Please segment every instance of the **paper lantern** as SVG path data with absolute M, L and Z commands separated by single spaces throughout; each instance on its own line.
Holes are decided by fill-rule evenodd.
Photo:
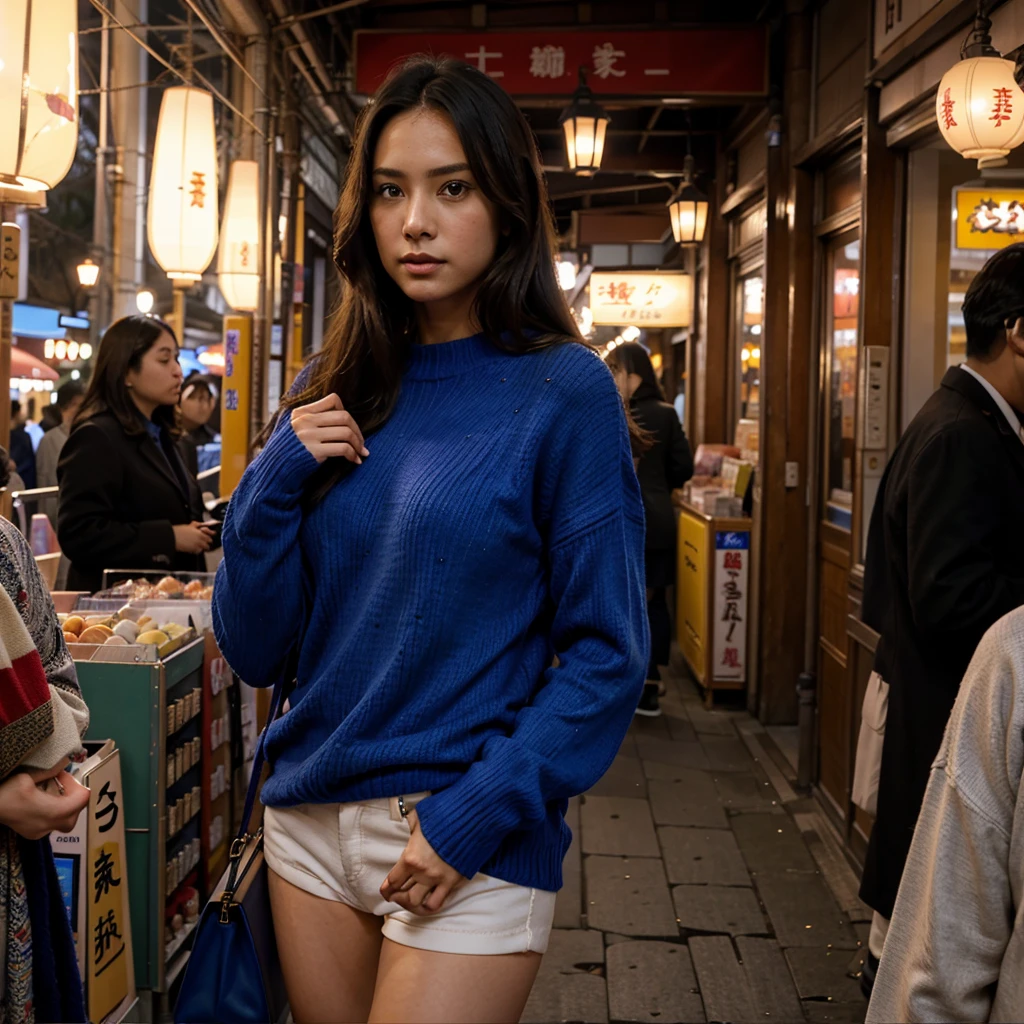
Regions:
M 50 189 L 62 180 L 73 162 L 78 139 L 78 17 L 76 0 L 4 0 L 0 5 L 0 186 L 30 192 Z
M 213 98 L 209 92 L 188 86 L 167 88 L 163 95 L 157 129 L 148 201 L 148 239 L 153 256 L 169 278 L 186 282 L 199 280 L 216 252 L 218 236 L 218 180 Z
M 219 285 L 226 302 L 237 311 L 254 311 L 258 308 L 260 284 L 260 230 L 258 168 L 256 161 L 236 160 L 231 164 L 220 239 L 218 262 Z
M 581 67 L 579 71 L 579 84 L 570 104 L 562 113 L 560 121 L 564 133 L 569 167 L 579 176 L 592 176 L 601 166 L 607 128 L 611 119 L 604 109 L 594 102 L 592 93 L 586 83 L 585 69 Z
M 1004 59 L 992 45 L 990 33 L 991 21 L 986 15 L 984 3 L 980 0 L 974 27 L 961 52 L 962 60 L 943 75 L 936 97 L 936 118 L 941 133 L 948 144 L 965 158 L 978 160 L 979 168 L 1004 164 L 1007 153 L 1024 141 L 1024 95 L 1014 78 L 1014 63 Z
M 680 244 L 700 243 L 703 239 L 707 225 L 709 204 L 708 197 L 692 184 L 693 166 L 693 157 L 688 154 L 684 160 L 684 174 L 681 187 L 668 203 L 674 240 Z

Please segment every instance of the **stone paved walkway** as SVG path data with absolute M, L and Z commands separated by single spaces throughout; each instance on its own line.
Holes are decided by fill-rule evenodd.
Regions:
M 856 897 L 856 879 L 812 800 L 796 795 L 786 774 L 766 751 L 767 736 L 759 723 L 745 712 L 704 709 L 693 682 L 671 677 L 660 719 L 636 718 L 611 769 L 597 786 L 570 806 L 574 843 L 567 858 L 551 944 L 522 1020 L 526 1022 L 653 1022 L 862 1022 L 866 1008 L 857 981 L 870 914 Z

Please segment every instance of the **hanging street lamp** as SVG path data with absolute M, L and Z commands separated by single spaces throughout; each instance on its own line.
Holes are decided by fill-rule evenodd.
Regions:
M 961 60 L 942 76 L 936 98 L 936 117 L 941 134 L 948 144 L 965 158 L 978 160 L 979 169 L 1003 165 L 1007 154 L 1024 141 L 1024 93 L 1015 81 L 1013 62 L 1004 59 L 992 45 L 990 32 L 991 20 L 986 16 L 984 0 L 979 0 L 974 28 L 961 51 Z
M 693 157 L 688 153 L 684 160 L 683 179 L 679 189 L 668 203 L 674 240 L 681 245 L 702 243 L 708 222 L 709 198 L 693 184 L 694 164 Z
M 76 270 L 79 283 L 82 289 L 89 289 L 95 286 L 99 276 L 100 268 L 91 258 L 87 258 L 81 263 L 77 265 Z
M 258 165 L 255 161 L 235 160 L 230 167 L 224 214 L 221 228 L 218 261 L 219 286 L 227 303 L 237 311 L 251 312 L 258 308 L 260 285 L 260 229 Z
M 594 101 L 592 92 L 586 83 L 586 69 L 581 66 L 579 70 L 579 84 L 568 107 L 562 113 L 559 122 L 564 131 L 569 168 L 578 176 L 593 176 L 600 168 L 603 155 L 607 128 L 611 120 L 606 111 Z
M 78 137 L 78 5 L 76 0 L 4 0 L 0 5 L 0 189 L 29 194 L 50 189 L 62 180 L 73 163 Z M 7 197 L 19 203 L 16 196 Z

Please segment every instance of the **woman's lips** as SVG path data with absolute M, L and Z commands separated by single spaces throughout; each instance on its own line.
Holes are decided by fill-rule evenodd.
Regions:
M 405 269 L 410 273 L 417 276 L 426 276 L 434 272 L 444 265 L 444 261 L 428 262 L 413 262 L 409 261 L 402 264 Z

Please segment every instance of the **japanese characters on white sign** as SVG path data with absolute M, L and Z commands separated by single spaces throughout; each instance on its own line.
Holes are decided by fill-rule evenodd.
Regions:
M 594 325 L 633 325 L 651 328 L 690 326 L 692 311 L 692 281 L 689 275 L 677 272 L 594 271 L 589 279 L 590 305 Z
M 750 533 L 746 531 L 718 531 L 715 536 L 714 577 L 713 587 L 714 601 L 714 663 L 711 675 L 715 681 L 731 681 L 740 682 L 745 681 L 747 644 L 747 619 Z

